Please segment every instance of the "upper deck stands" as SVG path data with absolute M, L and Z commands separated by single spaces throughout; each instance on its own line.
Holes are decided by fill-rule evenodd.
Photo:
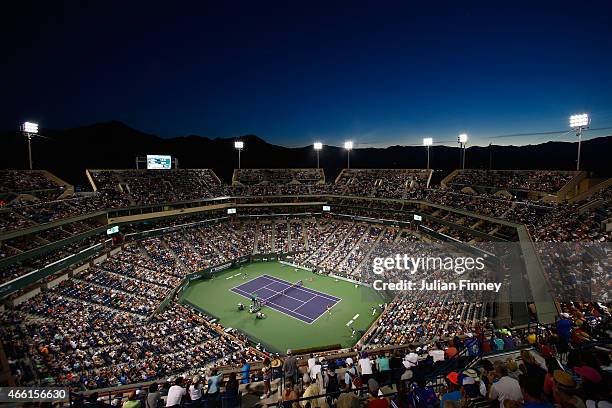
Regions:
M 334 191 L 339 194 L 367 196 L 391 198 L 410 198 L 411 192 L 427 188 L 433 171 L 425 169 L 343 169 L 337 178 L 334 187 Z
M 506 190 L 515 192 L 519 191 L 552 194 L 557 194 L 562 190 L 566 188 L 570 182 L 585 176 L 584 172 L 572 171 L 548 170 L 493 170 L 466 169 L 462 170 L 457 170 L 443 180 L 443 184 L 455 189 L 459 189 L 467 187 L 483 188 L 489 190 Z
M 234 169 L 232 184 L 237 185 L 283 184 L 322 184 L 326 181 L 323 169 L 307 168 L 279 168 L 277 169 Z
M 183 169 L 161 170 L 136 170 L 132 169 L 122 170 L 98 170 L 87 171 L 94 190 L 119 192 L 130 199 L 136 205 L 140 205 L 186 201 L 217 196 L 221 194 L 221 181 L 211 169 Z

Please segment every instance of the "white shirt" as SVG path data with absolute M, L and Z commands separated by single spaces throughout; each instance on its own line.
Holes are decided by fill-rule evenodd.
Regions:
M 308 373 L 312 373 L 313 366 L 314 368 L 316 362 L 316 358 L 312 357 L 313 358 L 309 358 L 307 362 L 308 364 Z M 311 374 L 311 378 L 314 376 Z
M 368 358 L 364 358 L 360 359 L 358 363 L 359 363 L 361 371 L 361 374 L 367 375 L 373 373 L 371 360 Z
M 174 385 L 169 388 L 167 397 L 166 402 L 166 407 L 174 406 L 175 405 L 179 405 L 183 396 L 186 394 L 186 390 L 182 387 L 177 385 Z
M 495 400 L 495 399 L 499 400 L 499 404 L 500 408 L 504 408 L 504 402 L 506 399 L 521 402 L 523 401 L 523 397 L 521 391 L 520 386 L 518 381 L 508 376 L 504 376 L 492 385 L 490 391 L 490 399 Z
M 442 350 L 436 350 L 438 349 L 429 351 L 429 355 L 432 356 L 433 360 L 433 362 L 442 361 L 444 361 L 444 351 Z
M 198 384 L 197 386 L 191 385 L 189 388 L 190 398 L 193 400 L 197 400 L 201 398 L 202 394 L 202 384 Z

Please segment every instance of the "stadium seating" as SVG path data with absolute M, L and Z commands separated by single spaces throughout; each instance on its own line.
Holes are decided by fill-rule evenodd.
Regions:
M 324 172 L 314 169 L 242 169 L 234 172 L 234 186 L 224 186 L 210 169 L 159 171 L 131 170 L 89 170 L 97 193 L 61 198 L 41 195 L 34 201 L 17 201 L 0 210 L 0 233 L 5 234 L 36 226 L 36 232 L 0 237 L 0 261 L 10 261 L 0 267 L 0 285 L 106 240 L 105 232 L 12 263 L 9 259 L 101 226 L 99 221 L 85 219 L 58 225 L 57 221 L 110 209 L 205 199 L 229 194 L 247 202 L 255 195 L 262 205 L 241 208 L 243 217 L 226 217 L 213 221 L 198 214 L 122 226 L 127 233 L 172 226 L 171 231 L 121 243 L 121 250 L 105 259 L 74 264 L 63 281 L 36 287 L 39 293 L 16 302 L 11 309 L 2 313 L 0 335 L 21 384 L 34 384 L 46 377 L 52 384 L 76 386 L 89 389 L 163 379 L 169 376 L 198 372 L 227 364 L 237 366 L 241 357 L 259 361 L 263 356 L 248 339 L 230 334 L 211 317 L 171 302 L 161 313 L 155 313 L 187 275 L 239 258 L 279 253 L 290 254 L 289 260 L 297 265 L 370 285 L 374 279 L 368 268 L 374 258 L 410 251 L 431 251 L 441 242 L 430 236 L 425 246 L 422 233 L 401 222 L 411 220 L 414 210 L 426 215 L 419 227 L 495 253 L 493 238 L 503 235 L 518 240 L 513 224 L 525 225 L 539 255 L 545 276 L 562 312 L 568 312 L 577 326 L 588 319 L 593 328 L 609 318 L 607 287 L 586 286 L 591 282 L 607 282 L 609 275 L 590 258 L 610 255 L 607 246 L 587 245 L 610 242 L 612 233 L 604 227 L 611 217 L 612 188 L 604 188 L 580 202 L 552 204 L 495 192 L 491 190 L 525 190 L 549 193 L 559 192 L 575 176 L 574 172 L 461 170 L 448 182 L 449 189 L 429 188 L 429 170 L 373 169 L 344 169 L 334 184 L 324 184 Z M 424 293 L 397 296 L 388 304 L 380 304 L 382 315 L 357 346 L 371 351 L 386 346 L 404 346 L 412 342 L 433 344 L 442 339 L 465 338 L 492 330 L 498 299 L 493 295 L 468 301 L 459 296 Z M 319 194 L 332 206 L 334 215 L 277 215 L 268 203 L 294 203 L 295 197 L 265 197 L 272 195 L 303 195 Z M 9 194 L 56 189 L 57 184 L 43 174 L 33 173 L 22 180 L 18 174 L 0 172 L 0 192 Z M 493 342 L 498 333 L 481 336 L 480 345 Z M 390 277 L 401 278 L 401 271 L 390 270 Z M 46 284 L 57 275 L 52 275 L 38 283 Z M 592 296 L 602 302 L 582 302 Z M 25 365 L 31 360 L 36 375 Z M 440 271 L 432 271 L 430 277 L 440 277 Z M 578 251 L 577 242 L 586 245 Z

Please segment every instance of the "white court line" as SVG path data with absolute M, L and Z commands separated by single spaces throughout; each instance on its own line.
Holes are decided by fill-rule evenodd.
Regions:
M 293 289 L 304 289 L 303 291 L 310 294 L 314 294 L 314 296 L 305 302 L 299 299 L 291 297 L 291 296 L 284 294 L 283 295 L 304 303 L 292 310 L 283 306 L 273 303 L 272 304 L 280 308 L 304 317 L 308 319 L 312 319 L 312 317 L 300 313 L 296 311 L 314 299 L 320 297 L 329 301 L 333 301 L 335 303 L 330 307 L 333 307 L 343 299 L 334 297 L 330 295 L 326 295 L 311 289 L 305 288 L 297 287 Z M 250 280 L 230 289 L 231 290 L 236 289 L 236 291 L 248 298 L 250 294 L 245 295 L 246 291 L 239 289 L 239 287 L 258 279 L 262 277 L 271 281 L 272 282 L 261 287 L 255 291 L 266 287 L 273 283 L 283 283 L 289 287 L 293 285 L 289 282 L 264 274 Z M 312 324 L 325 314 L 324 312 L 318 315 L 314 320 L 310 321 L 299 320 L 308 324 Z M 284 312 L 280 311 L 282 313 L 297 319 L 296 317 Z M 277 293 L 281 292 L 270 289 L 266 289 Z
M 355 320 L 361 315 L 357 314 L 353 317 L 353 320 Z
M 325 298 L 329 300 L 336 301 L 336 302 L 340 300 L 340 298 L 320 292 L 316 291 L 316 290 L 304 287 L 297 287 L 296 289 Z M 264 275 L 260 275 L 274 281 L 281 283 L 292 285 L 291 283 L 282 279 L 278 278 L 265 274 Z
M 312 319 L 312 317 L 311 316 L 307 316 L 293 310 L 286 308 L 275 303 L 272 303 L 272 305 L 296 314 L 308 319 Z M 297 319 L 308 324 L 312 324 L 312 321 L 306 321 L 299 319 Z M 287 313 L 280 311 L 280 312 L 289 316 L 295 318 L 295 316 L 293 316 L 288 313 Z M 238 292 L 245 292 L 241 290 L 236 288 L 231 288 L 234 289 Z M 243 293 L 239 293 L 244 296 L 248 296 Z M 300 307 L 303 306 L 302 304 Z

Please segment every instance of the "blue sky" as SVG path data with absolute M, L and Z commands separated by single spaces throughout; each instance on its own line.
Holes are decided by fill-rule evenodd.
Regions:
M 194 134 L 212 137 L 226 137 L 254 133 L 270 142 L 291 146 L 305 145 L 317 140 L 336 145 L 349 138 L 362 147 L 420 143 L 423 137 L 453 141 L 459 132 L 468 132 L 473 143 L 488 144 L 492 135 L 565 130 L 570 113 L 590 112 L 594 127 L 612 127 L 612 5 L 607 1 L 585 2 L 542 1 L 532 2 L 278 2 L 177 2 L 173 4 L 149 2 L 23 2 L 4 12 L 12 18 L 2 28 L 8 55 L 0 86 L 6 105 L 0 112 L 0 129 L 11 129 L 22 120 L 32 120 L 52 128 L 64 128 L 117 119 L 136 128 L 166 137 Z M 554 136 L 494 139 L 497 144 L 534 144 Z M 564 135 L 560 140 L 573 140 L 573 135 Z

